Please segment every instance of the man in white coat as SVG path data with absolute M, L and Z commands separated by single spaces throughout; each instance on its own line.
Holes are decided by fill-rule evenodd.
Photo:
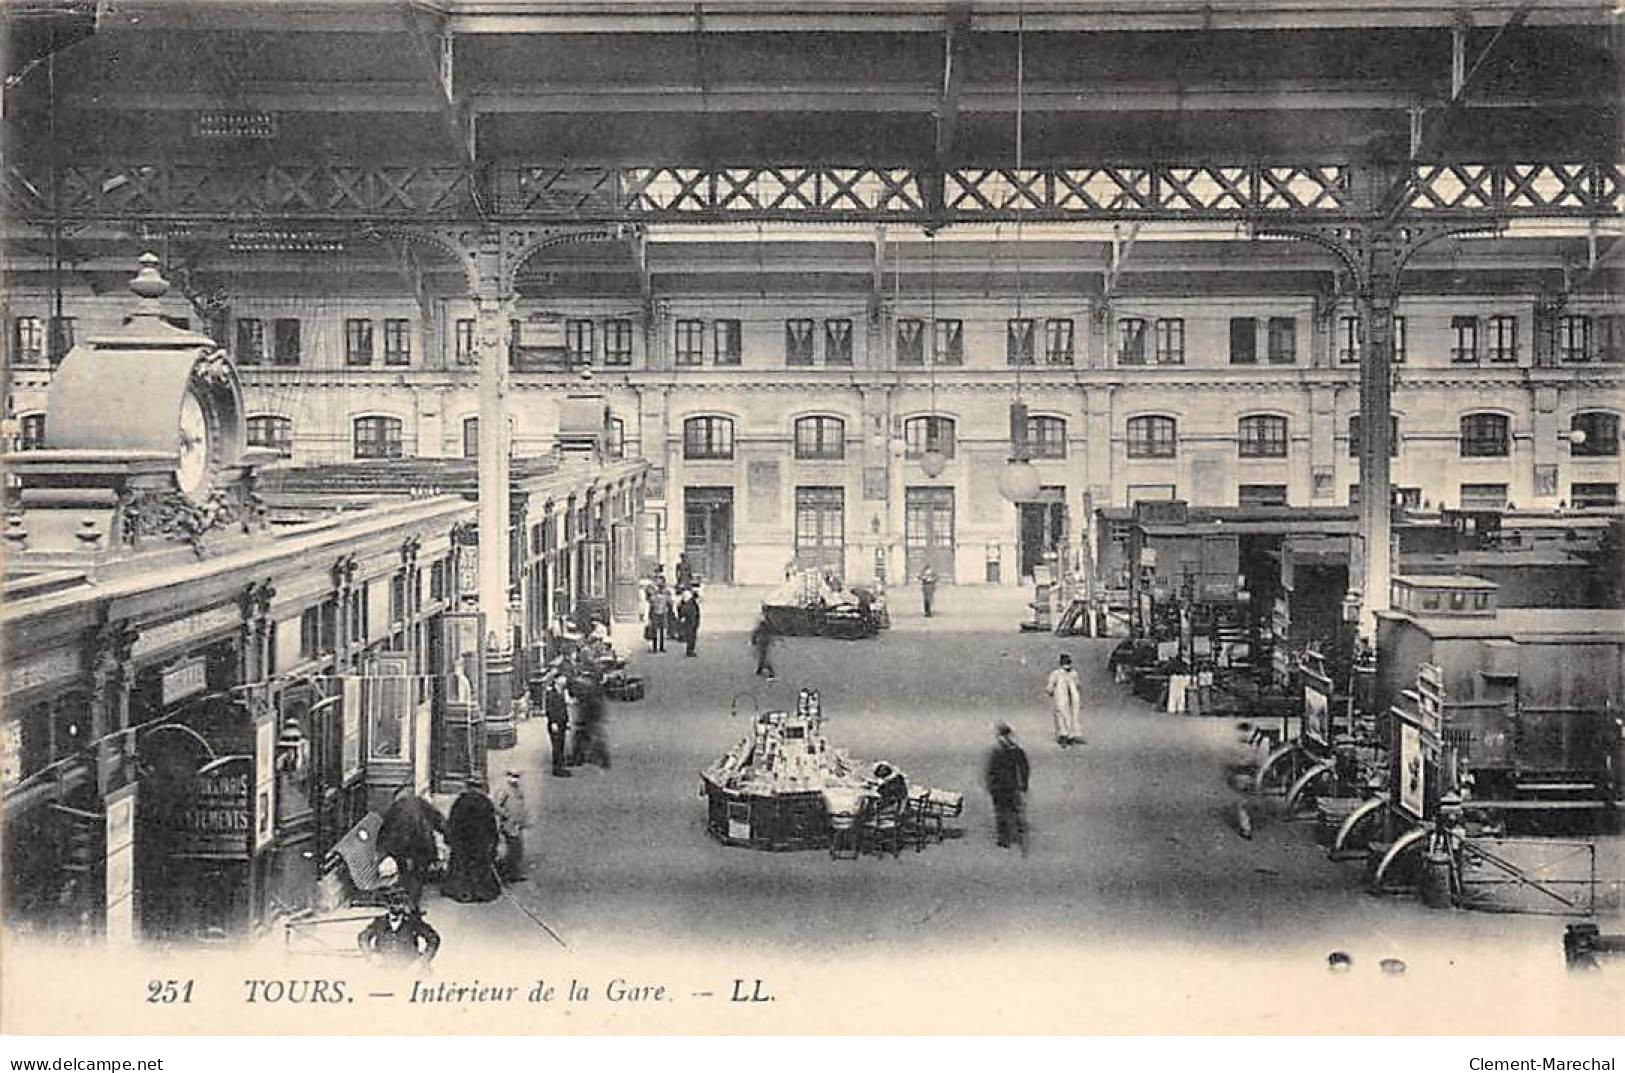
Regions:
M 1062 653 L 1059 658 L 1059 666 L 1051 672 L 1046 685 L 1046 693 L 1052 698 L 1056 740 L 1063 748 L 1076 744 L 1084 744 L 1084 739 L 1080 733 L 1079 718 L 1081 706 L 1081 686 L 1070 656 Z

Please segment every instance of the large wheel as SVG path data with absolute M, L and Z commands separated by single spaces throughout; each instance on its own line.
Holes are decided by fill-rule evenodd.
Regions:
M 1329 759 L 1312 764 L 1293 782 L 1286 795 L 1285 806 L 1287 816 L 1292 817 L 1299 813 L 1299 807 L 1306 797 L 1312 802 L 1317 794 L 1311 790 L 1329 779 L 1335 779 L 1336 761 Z
M 1272 751 L 1258 767 L 1254 782 L 1254 792 L 1260 794 L 1284 794 L 1312 762 L 1297 742 L 1289 742 Z
M 1406 832 L 1392 844 L 1379 862 L 1372 880 L 1372 890 L 1378 893 L 1390 893 L 1387 878 L 1388 872 L 1401 857 L 1425 844 L 1431 835 L 1431 829 L 1426 826 L 1418 826 Z
M 1381 814 L 1388 801 L 1387 794 L 1379 794 L 1364 802 L 1346 817 L 1336 834 L 1329 854 L 1332 860 L 1343 860 L 1363 856 L 1367 839 L 1357 843 L 1353 842 L 1356 835 L 1366 825 L 1366 821 Z

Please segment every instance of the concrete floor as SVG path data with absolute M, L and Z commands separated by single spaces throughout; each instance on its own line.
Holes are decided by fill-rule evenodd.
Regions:
M 1232 721 L 1157 714 L 1112 683 L 1103 669 L 1110 642 L 1018 633 L 1025 592 L 962 586 L 946 590 L 938 617 L 923 619 L 914 592 L 893 593 L 893 629 L 871 642 L 786 638 L 775 648 L 778 682 L 756 679 L 745 632 L 762 593 L 744 588 L 711 593 L 697 659 L 648 653 L 623 629 L 649 692 L 641 703 L 610 705 L 612 769 L 580 768 L 571 780 L 550 779 L 539 721 L 523 723 L 519 748 L 492 758 L 492 769 L 522 768 L 535 822 L 528 838 L 533 880 L 514 889 L 517 899 L 578 947 L 765 945 L 801 958 L 835 956 L 855 945 L 927 950 L 1015 935 L 1077 945 L 1134 935 L 1154 943 L 1259 950 L 1301 945 L 1328 951 L 1363 935 L 1483 938 L 1553 943 L 1562 926 L 1553 919 L 1429 911 L 1408 899 L 1371 897 L 1361 888 L 1359 867 L 1330 863 L 1304 827 L 1260 819 L 1251 842 L 1238 837 L 1224 768 L 1246 752 Z M 790 708 L 799 685 L 821 690 L 830 742 L 859 758 L 892 760 L 918 782 L 966 791 L 965 837 L 896 859 L 831 860 L 822 852 L 770 853 L 721 846 L 706 836 L 698 772 L 745 734 L 756 708 Z M 980 771 L 996 717 L 1011 723 L 1033 762 L 1030 858 L 995 847 Z M 1084 683 L 1088 745 L 1064 751 L 1055 746 L 1042 684 L 1059 651 L 1072 653 Z
M 1160 715 L 1112 684 L 1103 670 L 1109 642 L 1018 633 L 1025 592 L 961 586 L 944 590 L 939 617 L 921 619 L 916 592 L 893 593 L 893 629 L 870 642 L 786 638 L 776 649 L 777 683 L 755 679 L 747 632 L 763 591 L 739 589 L 709 592 L 698 659 L 645 653 L 634 624 L 620 631 L 649 690 L 643 702 L 609 706 L 613 768 L 551 779 L 540 720 L 522 723 L 518 748 L 492 756 L 493 783 L 508 766 L 522 769 L 534 823 L 529 835 L 530 877 L 492 904 L 460 905 L 430 894 L 425 911 L 445 940 L 432 979 L 449 983 L 581 980 L 597 1001 L 529 1005 L 409 1005 L 398 982 L 366 1000 L 377 1021 L 255 1007 L 253 1028 L 274 1031 L 670 1032 L 1499 1033 L 1625 1031 L 1625 962 L 1585 980 L 1563 970 L 1562 918 L 1429 910 L 1414 900 L 1365 894 L 1359 866 L 1330 863 L 1306 827 L 1258 816 L 1252 841 L 1237 836 L 1226 768 L 1246 753 L 1232 721 Z M 896 858 L 832 861 L 824 852 L 772 853 L 721 846 L 707 835 L 698 773 L 745 734 L 756 709 L 790 707 L 799 685 L 821 690 L 830 742 L 858 758 L 893 760 L 915 781 L 966 792 L 965 836 Z M 995 718 L 1011 722 L 1033 761 L 1030 857 L 996 847 L 980 772 Z M 1087 746 L 1064 751 L 1055 746 L 1042 684 L 1059 651 L 1072 652 L 1085 685 Z M 352 922 L 293 958 L 268 948 L 268 972 L 357 974 Z M 607 1003 L 604 986 L 615 977 L 667 985 L 661 1003 Z M 759 978 L 776 1003 L 729 1003 L 737 979 L 748 995 Z M 1355 957 L 1353 972 L 1331 975 L 1325 957 L 1336 949 Z M 246 972 L 242 951 L 222 955 L 222 973 Z M 1400 976 L 1379 970 L 1383 958 L 1404 960 Z

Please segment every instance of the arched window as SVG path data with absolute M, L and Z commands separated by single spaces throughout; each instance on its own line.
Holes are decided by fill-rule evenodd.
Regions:
M 1062 459 L 1066 457 L 1067 449 L 1066 420 L 1062 417 L 1043 415 L 1028 415 L 1026 431 L 1027 443 L 1030 457 L 1038 459 Z
M 1286 458 L 1288 451 L 1288 418 L 1274 415 L 1252 415 L 1240 418 L 1238 425 L 1238 450 L 1241 458 Z
M 608 423 L 606 431 L 605 452 L 606 457 L 612 459 L 621 459 L 625 457 L 625 421 L 621 418 L 612 416 L 608 419 Z
M 844 458 L 844 421 L 838 417 L 820 416 L 797 418 L 794 428 L 794 446 L 796 458 L 806 460 L 838 460 Z
M 274 415 L 256 415 L 246 419 L 246 438 L 248 446 L 274 449 L 285 457 L 291 456 L 293 435 L 291 418 Z
M 955 422 L 953 418 L 940 416 L 921 416 L 908 419 L 904 425 L 906 457 L 916 459 L 933 448 L 949 459 L 955 456 Z
M 1142 416 L 1129 419 L 1126 425 L 1127 452 L 1128 458 L 1175 458 L 1177 441 L 1177 424 L 1173 418 L 1162 416 Z
M 684 458 L 690 460 L 724 460 L 734 458 L 734 423 L 730 418 L 714 416 L 690 417 L 684 423 Z
M 1576 457 L 1610 457 L 1619 455 L 1619 434 L 1620 418 L 1616 414 L 1600 411 L 1576 413 L 1571 422 L 1571 431 L 1583 433 L 1583 439 L 1570 438 L 1570 454 Z
M 1460 457 L 1507 457 L 1510 452 L 1510 421 L 1505 415 L 1492 413 L 1476 413 L 1463 416 L 1460 422 Z
M 19 419 L 19 434 L 16 449 L 21 451 L 36 450 L 43 448 L 45 444 L 45 425 L 46 415 L 43 413 L 23 414 Z
M 399 418 L 380 416 L 357 417 L 353 424 L 354 458 L 359 459 L 393 459 L 402 457 L 402 422 Z
M 1348 437 L 1349 441 L 1348 454 L 1350 458 L 1358 458 L 1362 449 L 1363 436 L 1361 415 L 1355 413 L 1349 417 L 1348 428 Z M 1391 414 L 1389 424 L 1390 429 L 1389 450 L 1390 457 L 1397 457 L 1399 453 L 1399 417 Z

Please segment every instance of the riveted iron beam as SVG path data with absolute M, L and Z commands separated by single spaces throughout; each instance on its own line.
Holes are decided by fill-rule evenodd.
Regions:
M 615 166 L 490 165 L 489 220 L 548 223 L 888 222 L 1111 221 L 1320 222 L 1362 218 L 1369 211 L 1353 190 L 1348 164 L 1212 164 L 1145 166 L 958 167 L 943 174 L 943 218 L 932 215 L 916 168 L 825 165 L 722 168 L 673 165 Z M 282 219 L 337 222 L 400 221 L 454 222 L 479 219 L 482 176 L 470 167 L 448 164 L 365 165 L 292 163 L 248 168 L 209 164 L 104 162 L 64 164 L 60 180 L 60 210 L 65 221 Z M 1414 219 L 1616 218 L 1620 215 L 1625 166 L 1592 161 L 1533 161 L 1525 163 L 1417 163 L 1404 214 Z M 15 163 L 4 171 L 6 200 L 18 219 L 39 221 L 51 217 L 46 164 Z

